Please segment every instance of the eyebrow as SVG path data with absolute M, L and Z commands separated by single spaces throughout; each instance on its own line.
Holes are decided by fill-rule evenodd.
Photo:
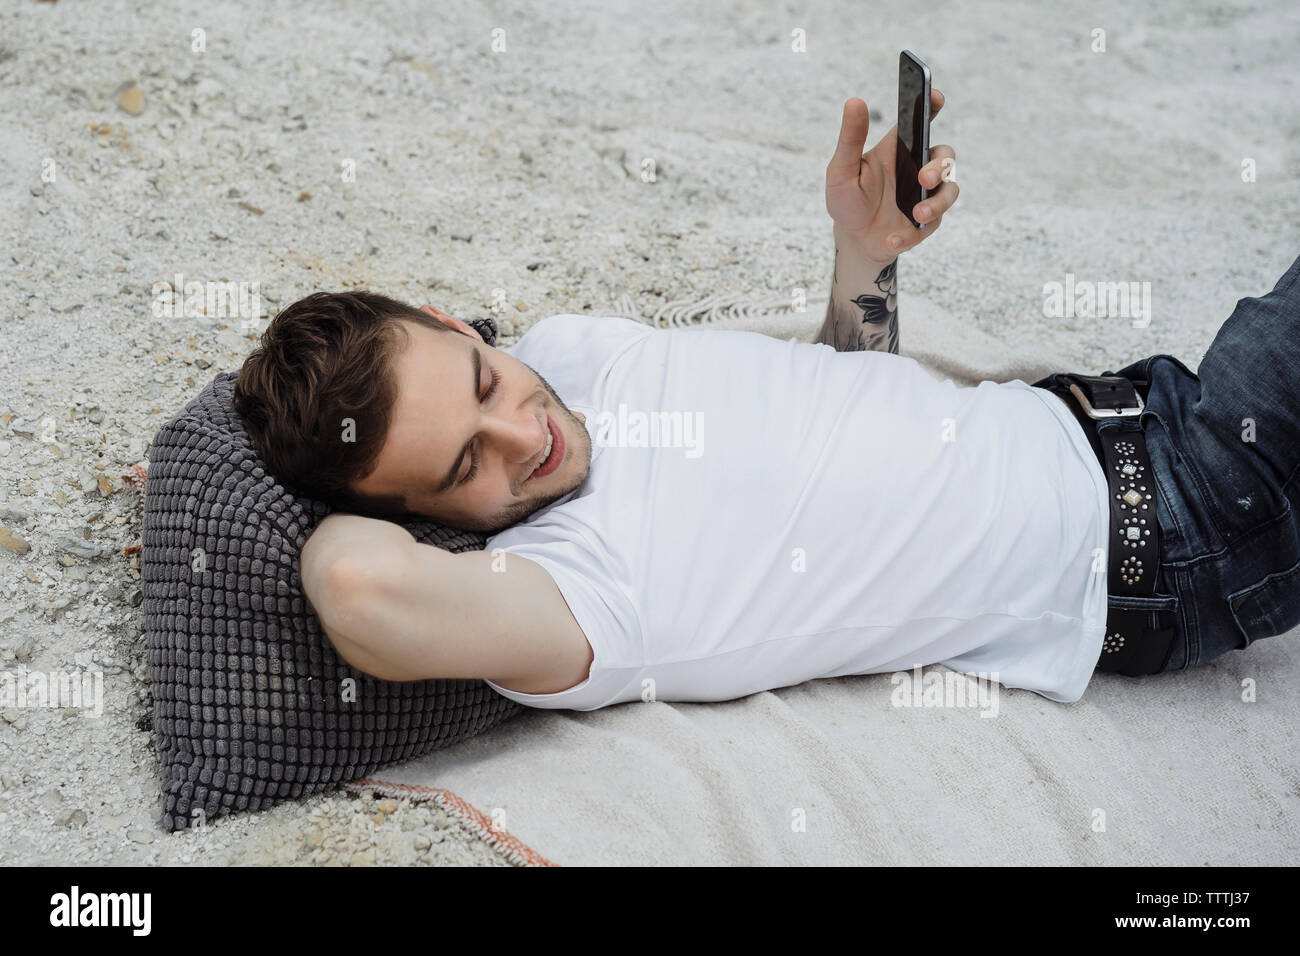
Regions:
M 441 494 L 448 490 L 455 482 L 465 457 L 469 452 L 472 437 L 465 443 L 450 469 L 434 491 L 435 494 Z M 477 405 L 479 384 L 481 377 L 481 357 L 478 348 L 472 348 L 471 362 L 472 374 L 472 391 Z

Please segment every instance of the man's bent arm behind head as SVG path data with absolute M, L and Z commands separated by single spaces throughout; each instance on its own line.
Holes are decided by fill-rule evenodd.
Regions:
M 592 659 L 588 643 L 552 578 L 541 566 L 521 556 L 478 551 L 456 554 L 418 542 L 403 528 L 393 522 L 336 512 L 320 522 L 302 549 L 300 572 L 304 591 L 336 650 L 352 666 L 379 679 L 397 681 L 432 679 L 489 679 L 526 693 L 547 693 L 565 689 L 585 679 Z

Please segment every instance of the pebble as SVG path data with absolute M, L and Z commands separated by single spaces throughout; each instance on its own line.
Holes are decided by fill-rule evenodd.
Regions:
M 30 545 L 25 539 L 18 535 L 6 526 L 0 525 L 0 546 L 6 550 L 15 553 L 22 554 L 30 551 Z
M 6 457 L 10 454 L 12 446 L 10 442 L 6 441 L 0 441 L 0 457 Z
M 7 637 L 3 653 L 0 653 L 0 658 L 8 659 L 15 658 L 21 661 L 30 661 L 35 648 L 34 638 L 30 634 L 15 635 L 11 633 Z
M 118 99 L 118 105 L 125 112 L 131 115 L 140 115 L 143 111 L 143 93 L 137 85 L 131 84 L 128 88 L 122 91 Z
M 107 555 L 110 549 L 106 546 L 86 539 L 74 533 L 66 533 L 59 536 L 56 543 L 59 550 L 66 552 L 78 557 L 89 558 L 97 558 Z
M 82 809 L 67 808 L 55 815 L 54 820 L 55 825 L 76 828 L 83 826 L 87 823 L 87 816 Z
M 134 829 L 127 832 L 128 839 L 136 843 L 145 844 L 150 844 L 154 842 L 154 836 L 153 832 Z

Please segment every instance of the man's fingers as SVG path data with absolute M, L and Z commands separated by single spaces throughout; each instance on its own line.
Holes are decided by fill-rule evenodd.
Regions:
M 832 158 L 827 167 L 827 184 L 832 185 L 857 178 L 862 154 L 869 127 L 869 113 L 865 102 L 857 98 L 850 98 L 844 105 L 841 128 L 836 148 Z
M 942 188 L 919 203 L 913 211 L 913 215 L 918 222 L 937 225 L 938 221 L 957 199 L 959 188 L 955 182 L 948 182 L 943 184 Z
M 939 145 L 931 148 L 930 153 L 930 159 L 918 172 L 918 180 L 920 184 L 930 189 L 937 188 L 942 181 L 955 181 L 955 153 L 949 145 Z
M 945 102 L 945 96 L 936 88 L 932 88 L 931 93 L 931 119 L 933 120 L 939 113 Z
M 949 145 L 939 145 L 931 148 L 931 159 L 918 173 L 918 181 L 932 193 L 916 207 L 913 214 L 917 221 L 937 226 L 939 220 L 957 199 L 960 190 L 955 178 L 955 152 Z

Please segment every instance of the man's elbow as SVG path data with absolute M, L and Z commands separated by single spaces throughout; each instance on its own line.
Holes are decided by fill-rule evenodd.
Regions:
M 375 567 L 359 565 L 347 558 L 339 558 L 331 563 L 324 576 L 324 585 L 329 595 L 319 603 L 318 617 L 323 631 L 340 657 L 353 668 L 377 679 L 389 681 L 407 681 L 423 678 L 388 658 L 382 639 L 382 629 L 377 613 L 383 597 L 375 591 Z

